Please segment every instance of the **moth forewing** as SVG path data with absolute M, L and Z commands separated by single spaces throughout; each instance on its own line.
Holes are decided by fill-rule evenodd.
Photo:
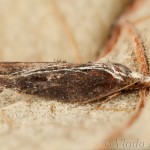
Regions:
M 129 69 L 127 67 L 120 64 L 112 63 L 97 63 L 77 64 L 73 64 L 65 62 L 35 63 L 17 63 L 6 62 L 8 63 L 2 62 L 4 63 L 0 63 L 0 84 L 2 87 L 9 88 L 18 92 L 45 97 L 48 97 L 52 99 L 63 100 L 66 102 L 75 102 L 73 101 L 83 102 L 96 100 L 106 96 L 111 95 L 119 91 L 124 90 L 139 88 L 135 83 L 141 84 L 142 75 L 138 74 L 139 73 L 134 73 Z

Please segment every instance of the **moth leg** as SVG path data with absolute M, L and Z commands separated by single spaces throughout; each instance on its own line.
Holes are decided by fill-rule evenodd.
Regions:
M 101 101 L 99 106 L 97 106 L 97 110 L 98 109 L 102 106 L 101 105 L 105 103 L 118 96 L 118 94 L 119 96 L 121 92 L 116 92 L 118 93 L 115 93 L 109 96 L 105 99 L 102 101 Z

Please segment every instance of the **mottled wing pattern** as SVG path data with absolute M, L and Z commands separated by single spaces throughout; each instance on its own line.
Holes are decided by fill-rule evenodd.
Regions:
M 23 93 L 40 96 L 44 97 L 48 97 L 52 99 L 64 100 L 65 102 L 79 101 L 83 102 L 94 98 L 101 98 L 114 93 L 118 91 L 124 87 L 134 82 L 130 75 L 131 71 L 126 67 L 119 64 L 112 64 L 108 63 L 106 64 L 102 63 L 98 63 L 94 64 L 93 63 L 83 64 L 74 64 L 63 62 L 41 63 L 13 63 L 0 63 L 0 85 L 6 88 L 10 88 L 16 91 Z

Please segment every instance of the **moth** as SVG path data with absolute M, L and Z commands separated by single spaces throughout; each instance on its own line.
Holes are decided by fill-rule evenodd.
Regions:
M 20 93 L 28 94 L 43 97 L 47 97 L 51 99 L 62 100 L 65 102 L 72 102 L 76 101 L 81 102 L 92 102 L 96 100 L 101 100 L 118 92 L 137 90 L 145 87 L 149 87 L 150 83 L 150 77 L 145 77 L 141 74 L 136 72 L 132 72 L 130 69 L 123 65 L 116 63 L 91 63 L 91 62 L 84 64 L 75 64 L 59 61 L 55 62 L 45 62 L 41 63 L 37 62 L 0 62 L 0 86 L 2 89 L 5 88 L 11 89 Z

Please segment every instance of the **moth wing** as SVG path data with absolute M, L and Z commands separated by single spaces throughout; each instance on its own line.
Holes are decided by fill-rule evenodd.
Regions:
M 36 69 L 37 70 L 41 68 L 45 68 L 50 65 L 55 64 L 57 63 L 55 62 L 51 63 L 45 62 L 40 63 L 42 62 L 0 62 L 0 75 L 8 75 L 19 72 L 25 72 L 27 71 Z
M 89 65 L 83 68 L 83 65 L 72 65 L 65 63 L 59 63 L 54 63 L 0 63 L 0 84 L 6 88 L 10 88 L 19 92 L 34 95 L 45 97 L 48 97 L 52 99 L 63 100 L 68 102 L 71 101 L 87 101 L 91 99 L 101 98 L 112 94 L 120 90 L 127 85 L 126 83 L 118 78 L 112 75 L 112 73 L 105 69 L 95 69 Z
M 13 81 L 12 85 L 15 85 L 15 88 L 17 91 L 29 94 L 34 95 L 45 97 L 49 97 L 53 99 L 63 100 L 70 101 L 81 101 L 81 102 L 96 98 L 101 98 L 116 92 L 117 91 L 121 88 L 119 85 L 120 80 L 116 79 L 115 79 L 107 72 L 94 70 L 86 72 L 87 71 L 78 71 L 80 72 L 72 71 L 59 71 L 59 70 L 55 72 L 51 71 L 43 73 L 36 74 L 32 73 L 27 75 L 15 77 L 12 81 Z

